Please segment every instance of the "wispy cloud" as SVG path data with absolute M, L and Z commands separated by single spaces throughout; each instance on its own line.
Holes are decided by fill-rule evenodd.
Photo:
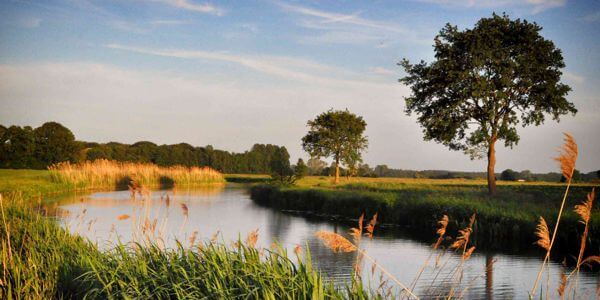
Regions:
M 214 5 L 207 3 L 195 3 L 190 0 L 164 0 L 165 3 L 174 7 L 190 11 L 221 16 L 224 14 L 224 10 Z
M 150 23 L 156 25 L 181 25 L 190 24 L 191 22 L 192 21 L 180 20 L 155 20 L 150 22 Z
M 600 21 L 600 11 L 597 11 L 597 12 L 589 14 L 583 17 L 582 20 L 586 21 L 587 22 L 596 22 Z
M 349 85 L 357 86 L 374 85 L 382 85 L 378 82 L 365 80 L 355 73 L 344 69 L 324 65 L 310 60 L 281 56 L 254 56 L 234 54 L 221 52 L 178 50 L 171 50 L 155 49 L 115 44 L 109 44 L 104 47 L 112 49 L 157 56 L 187 59 L 218 61 L 238 64 L 239 65 L 258 72 L 288 80 L 292 80 L 307 83 L 332 86 Z
M 370 73 L 378 75 L 393 75 L 399 73 L 394 71 L 393 70 L 381 67 L 375 67 L 370 69 Z
M 567 81 L 569 81 L 576 84 L 580 84 L 584 82 L 585 81 L 585 77 L 582 76 L 571 72 L 565 71 L 563 74 L 564 79 Z
M 419 37 L 419 32 L 415 30 L 409 30 L 404 26 L 398 23 L 371 19 L 367 18 L 361 16 L 362 12 L 346 13 L 330 12 L 310 7 L 276 1 L 278 2 L 273 2 L 285 12 L 299 16 L 295 21 L 298 26 L 319 32 L 317 33 L 298 37 L 298 42 L 306 44 L 321 44 L 325 43 L 336 44 L 360 44 L 369 45 L 379 48 L 382 44 L 385 47 L 389 45 L 388 40 L 409 40 L 420 44 L 424 42 L 424 39 Z
M 566 0 L 418 0 L 421 2 L 431 3 L 450 7 L 477 8 L 486 8 L 509 7 L 521 7 L 529 9 L 532 14 L 537 14 L 549 9 L 560 7 L 566 5 Z
M 41 18 L 31 17 L 24 17 L 17 20 L 17 24 L 22 27 L 32 29 L 30 28 L 35 28 L 39 27 L 42 21 L 42 19 Z
M 148 28 L 144 28 L 134 23 L 129 22 L 120 20 L 119 20 L 108 21 L 108 25 L 113 28 L 122 31 L 138 34 L 146 34 L 150 32 Z
M 276 2 L 280 7 L 287 11 L 319 19 L 321 24 L 334 23 L 349 24 L 393 32 L 400 33 L 404 33 L 408 31 L 399 25 L 362 18 L 359 12 L 352 14 L 344 14 L 328 12 L 307 7 L 304 6 L 294 5 L 282 2 Z

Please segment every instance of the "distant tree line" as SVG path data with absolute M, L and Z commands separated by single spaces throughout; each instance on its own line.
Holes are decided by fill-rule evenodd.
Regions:
M 487 172 L 469 172 L 441 170 L 420 170 L 422 171 L 403 169 L 397 169 L 391 168 L 386 165 L 378 165 L 372 168 L 367 164 L 359 164 L 357 171 L 357 176 L 362 177 L 378 177 L 401 178 L 451 179 L 487 179 Z M 519 172 L 508 169 L 495 176 L 500 180 L 507 181 L 519 181 L 517 180 L 532 181 L 560 182 L 565 181 L 561 174 L 556 172 L 544 173 L 533 173 L 529 170 L 524 170 Z M 329 165 L 324 161 L 312 158 L 307 161 L 307 174 L 314 176 L 334 176 L 334 164 Z M 600 170 L 582 174 L 579 170 L 575 170 L 573 177 L 574 181 L 583 182 L 600 181 Z M 348 176 L 350 172 L 344 168 L 340 168 L 341 176 Z
M 126 144 L 114 142 L 100 143 L 78 141 L 69 129 L 56 122 L 48 122 L 37 128 L 15 126 L 5 127 L 0 124 L 0 168 L 23 169 L 21 168 L 43 169 L 52 164 L 65 161 L 76 162 L 86 160 L 106 159 L 119 161 L 146 162 L 154 163 L 161 166 L 181 165 L 188 166 L 208 166 L 225 173 L 243 173 L 272 174 L 274 166 L 289 166 L 289 156 L 287 148 L 269 144 L 256 144 L 248 151 L 241 153 L 236 153 L 215 149 L 211 146 L 197 147 L 184 143 L 169 145 L 159 145 L 146 141 L 142 141 L 132 144 Z M 288 159 L 284 162 L 277 162 L 282 159 Z

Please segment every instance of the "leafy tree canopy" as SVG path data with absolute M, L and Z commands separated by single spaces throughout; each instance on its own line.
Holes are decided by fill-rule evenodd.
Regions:
M 482 158 L 487 149 L 488 157 L 488 179 L 492 183 L 493 168 L 495 163 L 494 145 L 497 140 L 503 140 L 506 147 L 511 147 L 520 140 L 516 128 L 519 123 L 523 126 L 543 124 L 547 115 L 558 122 L 561 115 L 577 112 L 573 104 L 565 98 L 571 88 L 560 81 L 564 64 L 561 52 L 553 43 L 540 35 L 541 27 L 525 20 L 511 20 L 507 15 L 494 15 L 490 18 L 482 18 L 473 29 L 460 30 L 455 26 L 447 24 L 436 37 L 434 46 L 435 60 L 429 64 L 423 61 L 414 65 L 405 59 L 401 63 L 408 75 L 399 80 L 411 88 L 412 94 L 406 98 L 406 114 L 415 113 L 424 131 L 424 139 L 437 141 L 454 150 L 463 150 L 474 158 Z
M 309 132 L 302 139 L 302 143 L 304 150 L 308 152 L 313 158 L 328 157 L 333 157 L 336 171 L 335 181 L 339 182 L 339 166 L 341 162 L 349 166 L 353 166 L 357 163 L 361 161 L 361 153 L 368 145 L 367 138 L 363 135 L 366 128 L 366 123 L 363 118 L 347 111 L 347 109 L 338 111 L 330 110 L 319 115 L 313 120 L 308 121 Z

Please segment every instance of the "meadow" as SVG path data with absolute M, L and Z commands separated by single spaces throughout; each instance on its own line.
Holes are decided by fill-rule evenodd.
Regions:
M 435 235 L 432 229 L 443 215 L 453 216 L 447 230 L 454 233 L 467 224 L 472 214 L 477 214 L 474 238 L 475 244 L 484 249 L 517 252 L 530 249 L 535 240 L 534 232 L 540 216 L 548 220 L 555 220 L 559 211 L 566 184 L 543 182 L 498 182 L 498 193 L 493 197 L 489 197 L 485 180 L 449 179 L 360 178 L 346 178 L 337 185 L 333 184 L 330 177 L 311 176 L 299 180 L 296 186 L 256 185 L 251 188 L 252 199 L 259 204 L 278 209 L 335 218 L 351 222 L 363 213 L 368 215 L 378 213 L 381 224 L 412 228 L 416 237 L 430 241 Z M 557 237 L 556 253 L 571 253 L 578 245 L 578 239 L 581 229 L 577 216 L 570 208 L 562 215 L 563 226 Z M 587 183 L 572 185 L 565 206 L 572 207 L 586 199 L 586 195 L 596 185 Z M 600 228 L 600 216 L 596 213 L 600 210 L 594 207 L 590 225 L 590 238 L 589 249 L 600 250 L 600 237 L 597 233 Z
M 438 239 L 433 251 L 445 251 L 448 236 L 456 236 L 456 242 L 461 241 L 462 261 L 468 259 L 475 247 L 490 247 L 510 251 L 511 247 L 534 248 L 539 217 L 543 216 L 551 227 L 556 219 L 565 185 L 556 183 L 529 183 L 499 182 L 499 194 L 492 198 L 487 195 L 484 181 L 455 179 L 449 180 L 375 178 L 347 178 L 335 186 L 329 177 L 306 177 L 298 181 L 296 186 L 266 185 L 267 175 L 221 175 L 210 170 L 205 177 L 192 174 L 178 177 L 168 171 L 193 173 L 192 169 L 144 169 L 138 164 L 138 169 L 126 164 L 109 164 L 100 161 L 98 167 L 65 165 L 46 171 L 18 170 L 0 170 L 0 184 L 2 220 L 0 227 L 2 273 L 0 285 L 3 299 L 56 298 L 161 298 L 340 299 L 346 298 L 361 299 L 394 297 L 391 291 L 364 287 L 359 275 L 348 286 L 334 287 L 312 266 L 309 249 L 301 249 L 290 255 L 282 247 L 255 248 L 252 233 L 232 244 L 221 241 L 182 241 L 175 249 L 166 249 L 158 242 L 118 244 L 108 250 L 101 250 L 86 240 L 61 228 L 55 220 L 44 216 L 32 205 L 52 194 L 76 190 L 118 188 L 122 178 L 127 178 L 133 191 L 144 188 L 140 185 L 131 186 L 137 180 L 161 188 L 161 176 L 171 175 L 173 185 L 216 183 L 227 181 L 249 183 L 253 201 L 277 209 L 298 211 L 329 217 L 334 216 L 355 223 L 358 216 L 378 214 L 364 229 L 371 236 L 375 224 L 408 226 L 430 234 L 428 240 Z M 561 226 L 553 253 L 577 253 L 583 228 L 576 213 L 567 208 L 561 218 Z M 357 252 L 356 272 L 360 275 L 360 260 L 369 255 L 358 246 L 363 233 L 363 221 L 361 216 L 358 228 L 353 229 L 354 243 L 334 233 L 320 232 L 316 235 L 335 251 Z M 588 243 L 586 253 L 597 253 L 599 248 L 597 233 L 600 224 L 595 207 L 585 228 Z M 573 185 L 566 202 L 567 207 L 583 202 L 593 184 Z M 390 277 L 386 282 L 392 282 L 401 297 L 417 298 L 408 287 Z M 460 293 L 452 286 L 441 292 L 460 297 Z M 460 278 L 462 262 L 449 272 Z M 382 274 L 388 271 L 375 263 Z M 443 223 L 443 234 L 438 228 Z

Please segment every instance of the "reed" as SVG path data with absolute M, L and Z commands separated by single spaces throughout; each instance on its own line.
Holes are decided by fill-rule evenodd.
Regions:
M 48 168 L 52 178 L 55 182 L 71 184 L 77 187 L 126 187 L 132 183 L 143 186 L 180 185 L 189 185 L 209 183 L 220 183 L 225 181 L 224 176 L 219 172 L 207 167 L 188 167 L 182 166 L 160 167 L 154 164 L 146 163 L 121 162 L 102 159 L 90 161 L 75 164 L 68 162 L 64 162 L 53 165 Z

